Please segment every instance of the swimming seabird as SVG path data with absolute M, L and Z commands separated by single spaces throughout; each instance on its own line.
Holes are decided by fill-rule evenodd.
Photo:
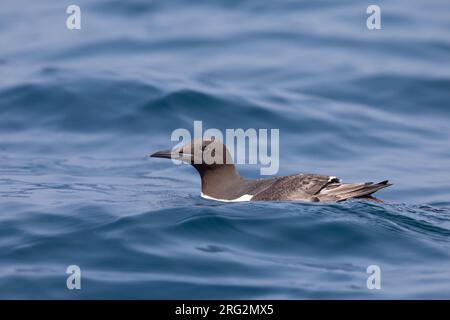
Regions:
M 212 139 L 196 139 L 176 149 L 156 152 L 150 155 L 152 157 L 174 159 L 180 160 L 190 164 L 197 170 L 201 178 L 201 196 L 208 199 L 228 202 L 239 201 L 299 201 L 322 202 L 338 202 L 355 198 L 371 198 L 372 193 L 391 185 L 388 180 L 377 183 L 341 183 L 340 179 L 333 176 L 303 173 L 288 176 L 276 177 L 267 179 L 249 180 L 241 177 L 232 163 L 229 151 L 220 141 Z M 216 151 L 222 154 L 218 157 L 224 160 L 219 164 L 205 161 L 203 156 L 207 153 L 214 156 Z M 194 155 L 200 155 L 200 161 L 194 161 Z

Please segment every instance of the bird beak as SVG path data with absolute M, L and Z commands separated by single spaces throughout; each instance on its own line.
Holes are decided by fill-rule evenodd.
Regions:
M 154 153 L 150 155 L 150 157 L 161 158 L 168 158 L 166 159 L 176 158 L 174 159 L 178 158 L 179 155 L 174 153 L 170 150 L 166 150 L 162 151 L 159 151 Z
M 150 157 L 161 158 L 171 159 L 180 160 L 187 163 L 192 163 L 193 155 L 192 155 L 188 153 L 184 153 L 171 150 L 162 150 L 164 151 L 159 151 L 154 153 L 150 155 Z

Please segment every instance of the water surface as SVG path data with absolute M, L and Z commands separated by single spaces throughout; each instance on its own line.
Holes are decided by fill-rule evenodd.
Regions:
M 63 298 L 67 299 L 120 298 L 371 298 L 450 298 L 450 21 L 450 4 L 439 1 L 379 1 L 382 11 L 382 31 L 369 31 L 366 27 L 366 4 L 359 1 L 188 1 L 78 1 L 82 14 L 82 30 L 67 31 L 65 25 L 67 1 L 5 1 L 1 4 L 0 26 L 0 298 Z M 335 175 L 346 181 L 373 181 L 390 179 L 395 185 L 378 193 L 384 204 L 358 201 L 330 205 L 297 203 L 218 203 L 200 198 L 198 176 L 189 166 L 174 166 L 168 161 L 147 158 L 148 153 L 171 147 L 170 134 L 176 128 L 192 129 L 194 120 L 202 120 L 205 128 L 280 128 L 280 175 L 307 172 Z M 82 290 L 66 289 L 66 267 L 75 263 L 82 269 Z M 382 270 L 382 290 L 366 289 L 366 267 L 377 264 Z M 239 166 L 244 176 L 259 179 L 258 166 Z

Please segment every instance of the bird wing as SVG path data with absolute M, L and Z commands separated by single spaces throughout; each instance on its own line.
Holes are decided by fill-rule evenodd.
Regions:
M 316 195 L 327 186 L 333 183 L 339 183 L 340 180 L 335 177 L 313 174 L 300 174 L 291 176 L 281 177 L 276 179 L 263 190 L 253 196 L 252 200 L 264 200 L 268 201 L 273 200 L 296 200 L 319 201 Z
M 317 195 L 318 199 L 321 201 L 341 201 L 353 198 L 364 198 L 368 197 L 375 192 L 379 190 L 387 187 L 393 185 L 387 180 L 377 183 L 368 182 L 366 183 L 331 183 L 324 187 Z
M 391 185 L 387 180 L 377 183 L 368 182 L 366 183 L 342 183 L 337 177 L 312 174 L 300 174 L 297 175 L 282 177 L 275 179 L 262 190 L 258 192 L 253 196 L 252 201 L 262 200 L 269 201 L 280 200 L 319 201 L 324 202 L 337 201 L 341 201 L 353 198 L 363 198 L 368 197 L 378 190 L 385 188 Z

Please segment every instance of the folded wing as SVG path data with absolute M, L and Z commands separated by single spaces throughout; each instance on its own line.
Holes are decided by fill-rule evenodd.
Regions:
M 275 180 L 263 190 L 254 195 L 252 200 L 264 200 L 268 201 L 279 200 L 319 201 L 323 202 L 334 201 L 342 201 L 353 198 L 368 197 L 375 192 L 391 185 L 387 180 L 379 183 L 341 183 L 337 177 L 312 174 L 299 174 L 297 175 L 282 177 Z

